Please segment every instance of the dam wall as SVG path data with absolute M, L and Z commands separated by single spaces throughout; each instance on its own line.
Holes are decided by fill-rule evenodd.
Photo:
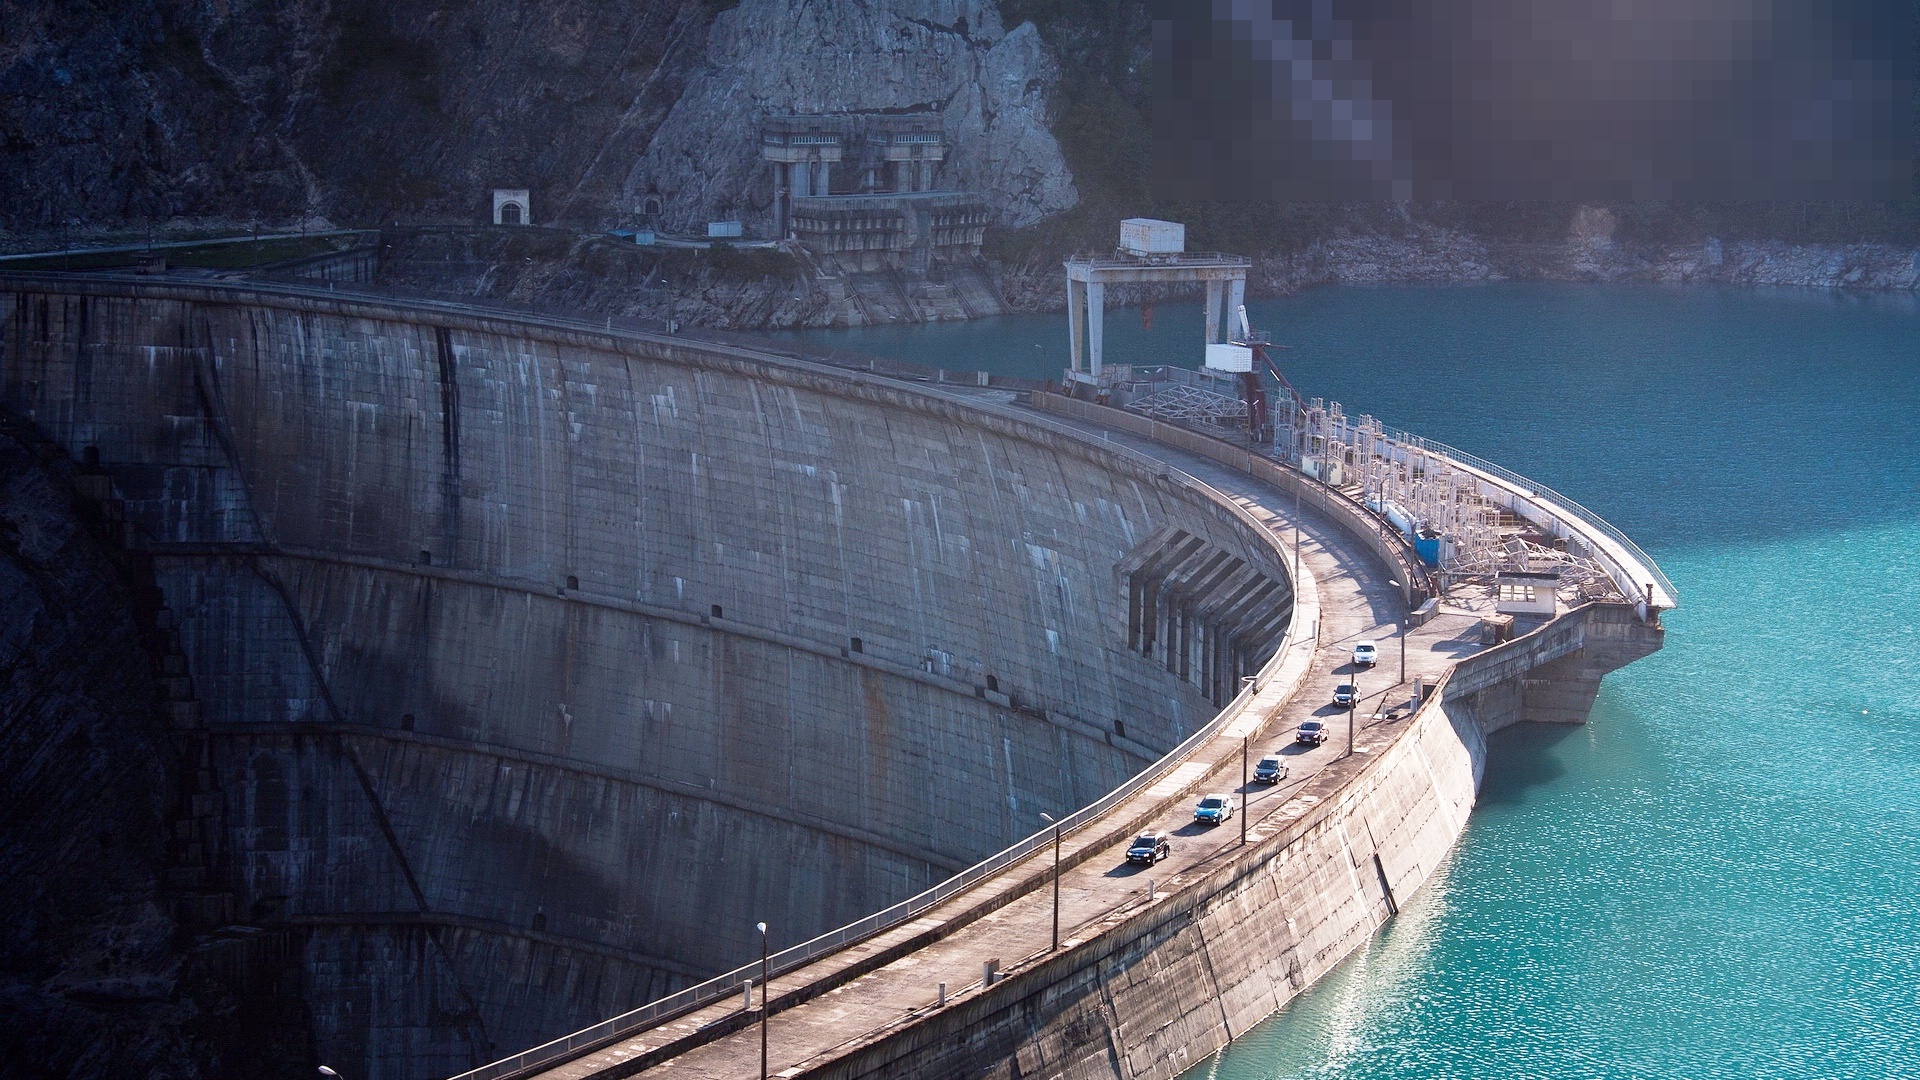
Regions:
M 1242 814 L 1253 847 L 1211 846 L 1173 807 L 1201 791 L 1230 791 L 1249 739 L 1291 741 L 1293 724 L 1329 714 L 1325 693 L 1352 676 L 1345 645 L 1405 631 L 1406 565 L 1393 533 L 1357 501 L 1323 485 L 1264 484 L 1267 461 L 1193 431 L 1140 429 L 1151 421 L 1053 395 L 1035 395 L 1034 405 L 1072 417 L 1087 436 L 1148 454 L 1247 508 L 1281 547 L 1292 530 L 1281 510 L 1296 497 L 1320 513 L 1307 521 L 1299 605 L 1311 667 L 1290 680 L 1268 672 L 1253 694 L 1265 731 L 1241 723 L 1197 753 L 1183 780 L 1156 787 L 1157 798 L 1118 808 L 1069 843 L 1065 888 L 1072 911 L 1048 950 L 1045 901 L 1011 909 L 988 929 L 934 917 L 910 962 L 862 978 L 883 991 L 846 987 L 834 1007 L 815 1009 L 809 999 L 840 982 L 835 962 L 774 979 L 772 1028 L 783 1076 L 854 1077 L 1054 1076 L 1131 1078 L 1173 1076 L 1266 1017 L 1357 947 L 1433 873 L 1464 828 L 1485 763 L 1485 736 L 1518 721 L 1584 722 L 1602 675 L 1659 649 L 1664 634 L 1643 598 L 1582 602 L 1500 645 L 1487 646 L 1480 621 L 1493 600 L 1469 596 L 1437 605 L 1420 625 L 1408 674 L 1430 690 L 1409 721 L 1388 689 L 1347 753 L 1287 747 L 1299 784 L 1274 805 Z M 718 1075 L 747 1066 L 754 1011 L 711 1007 L 655 1031 L 636 1031 L 565 1064 L 537 1066 L 549 1080 L 652 1074 Z M 1124 889 L 1133 869 L 1099 872 L 1121 859 L 1122 837 L 1149 827 L 1177 831 L 1175 862 L 1155 875 L 1163 890 Z M 956 961 L 985 956 L 1011 957 L 1006 977 L 968 984 Z M 1039 859 L 983 892 L 1005 894 L 1046 885 L 1049 870 Z M 1621 562 L 1636 580 L 1664 581 L 1650 563 Z M 1608 532 L 1604 522 L 1563 521 L 1583 537 Z M 478 1075 L 520 1075 L 507 1060 Z M 932 1002 L 925 989 L 935 977 L 950 980 Z M 1178 854 L 1186 843 L 1204 845 L 1195 857 Z
M 192 876 L 231 896 L 232 919 L 288 935 L 323 1059 L 372 1079 L 453 1073 L 595 1021 L 749 959 L 764 919 L 776 948 L 850 921 L 920 889 L 1110 790 L 1202 724 L 1279 642 L 1291 604 L 1285 566 L 1246 524 L 1171 478 L 1055 431 L 898 385 L 730 351 L 442 305 L 395 305 L 307 290 L 147 281 L 0 277 L 0 402 L 109 479 L 128 543 L 149 557 L 186 656 L 170 680 L 204 752 L 191 807 L 211 833 Z
M 1508 722 L 1509 687 L 1586 650 L 1643 656 L 1655 644 L 1629 604 L 1596 604 L 1578 609 L 1533 632 L 1460 661 L 1413 715 L 1392 725 L 1351 767 L 1321 772 L 1290 804 L 1291 820 L 1209 870 L 1198 885 L 1171 891 L 1098 934 L 999 982 L 804 1070 L 810 1080 L 976 1076 L 1165 1079 L 1178 1075 L 1267 1017 L 1364 943 L 1436 870 L 1465 826 L 1486 762 L 1486 732 Z

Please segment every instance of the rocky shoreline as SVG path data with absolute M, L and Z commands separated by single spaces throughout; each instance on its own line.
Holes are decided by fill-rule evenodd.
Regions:
M 1605 235 L 1576 237 L 1561 243 L 1493 242 L 1462 232 L 1423 227 L 1406 236 L 1355 235 L 1314 242 L 1295 249 L 1254 253 L 1247 295 L 1264 298 L 1286 296 L 1321 285 L 1424 284 L 1525 281 L 1811 287 L 1853 291 L 1910 292 L 1920 289 L 1920 249 L 1877 243 L 1797 245 L 1775 240 L 1722 242 L 1711 238 L 1700 244 L 1655 246 L 1618 242 Z M 1064 311 L 1064 292 L 1058 267 L 1037 265 L 1001 268 L 997 280 L 1011 311 Z M 1154 299 L 1167 293 L 1110 288 L 1108 302 L 1116 305 Z

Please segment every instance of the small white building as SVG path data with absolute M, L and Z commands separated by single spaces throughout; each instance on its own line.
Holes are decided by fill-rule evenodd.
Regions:
M 492 220 L 494 225 L 531 225 L 529 189 L 493 189 L 493 211 Z
M 1553 615 L 1556 611 L 1559 578 L 1557 573 L 1514 572 L 1502 572 L 1496 575 L 1497 596 L 1496 613 L 1512 615 Z

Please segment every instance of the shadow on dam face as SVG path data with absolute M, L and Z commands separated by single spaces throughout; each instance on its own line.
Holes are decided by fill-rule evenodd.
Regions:
M 1200 725 L 1272 651 L 1291 605 L 1285 570 L 1245 526 L 1194 492 L 1079 441 L 938 395 L 668 340 L 624 339 L 489 315 L 211 286 L 0 280 L 0 402 L 79 458 L 91 446 L 177 627 L 200 767 L 179 778 L 210 837 L 194 871 L 222 919 L 284 931 L 321 1058 L 368 1080 L 451 1074 L 610 1016 L 758 956 L 760 920 L 778 949 L 910 895 L 1107 792 Z

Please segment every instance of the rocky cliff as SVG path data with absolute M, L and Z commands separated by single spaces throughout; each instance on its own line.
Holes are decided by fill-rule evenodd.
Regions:
M 1052 63 L 1030 24 L 1006 30 L 992 0 L 909 0 L 840 4 L 747 0 L 735 6 L 691 0 L 617 4 L 455 0 L 239 0 L 209 5 L 177 0 L 15 0 L 0 40 L 0 168 L 14 196 L 0 205 L 0 231 L 52 235 L 61 230 L 141 229 L 189 220 L 236 224 L 320 215 L 355 224 L 401 219 L 470 223 L 484 219 L 493 186 L 530 188 L 533 220 L 593 227 L 627 220 L 641 191 L 666 192 L 674 219 L 691 222 L 734 209 L 759 212 L 772 198 L 758 158 L 758 122 L 767 112 L 939 110 L 956 144 L 944 181 L 989 192 L 1016 226 L 1073 204 L 1074 187 L 1045 121 Z
M 26 197 L 0 205 L 0 229 L 41 232 L 75 223 L 81 228 L 142 227 L 186 219 L 239 223 L 321 214 L 359 224 L 402 215 L 475 222 L 489 207 L 490 187 L 532 188 L 536 220 L 564 209 L 591 224 L 609 213 L 613 188 L 678 93 L 678 74 L 702 57 L 711 6 L 692 0 L 628 4 L 488 2 L 465 0 L 237 0 L 209 5 L 176 0 L 19 0 L 8 5 L 7 32 L 0 39 L 0 169 Z
M 1920 221 L 1916 204 L 1874 207 L 1182 206 L 1156 201 L 1149 190 L 1150 26 L 1144 0 L 665 0 L 604 6 L 579 0 L 223 0 L 13 0 L 0 41 L 0 168 L 16 196 L 0 204 L 0 247 L 28 248 L 69 234 L 317 220 L 471 226 L 486 218 L 492 186 L 529 187 L 534 221 L 584 233 L 630 221 L 656 199 L 667 226 L 691 229 L 718 215 L 764 223 L 773 188 L 756 139 L 761 118 L 785 112 L 939 113 L 952 150 L 936 182 L 988 193 L 1002 227 L 989 238 L 993 274 L 1013 308 L 1059 308 L 1059 260 L 1066 252 L 1109 246 L 1117 218 L 1144 213 L 1187 221 L 1192 243 L 1255 256 L 1255 296 L 1331 282 L 1536 278 L 1911 288 Z M 556 258 L 468 259 L 454 279 L 436 282 L 432 262 L 408 261 L 390 275 L 407 286 L 614 313 L 638 313 L 739 326 L 826 322 L 831 299 L 810 295 L 805 273 L 682 274 L 657 258 L 639 277 L 650 293 L 596 275 L 592 253 L 576 243 Z M 906 302 L 876 317 L 929 317 Z
M 936 186 L 986 192 L 1003 225 L 1022 226 L 1072 206 L 1078 198 L 1064 158 L 1048 127 L 1048 90 L 1059 73 L 1031 22 L 1007 31 L 992 0 L 893 0 L 887 3 L 815 3 L 808 0 L 748 0 L 715 18 L 705 57 L 626 178 L 622 195 L 627 206 L 656 195 L 668 226 L 687 230 L 724 212 L 763 217 L 774 199 L 769 167 L 760 160 L 759 126 L 764 116 L 785 114 L 937 112 L 952 150 Z

